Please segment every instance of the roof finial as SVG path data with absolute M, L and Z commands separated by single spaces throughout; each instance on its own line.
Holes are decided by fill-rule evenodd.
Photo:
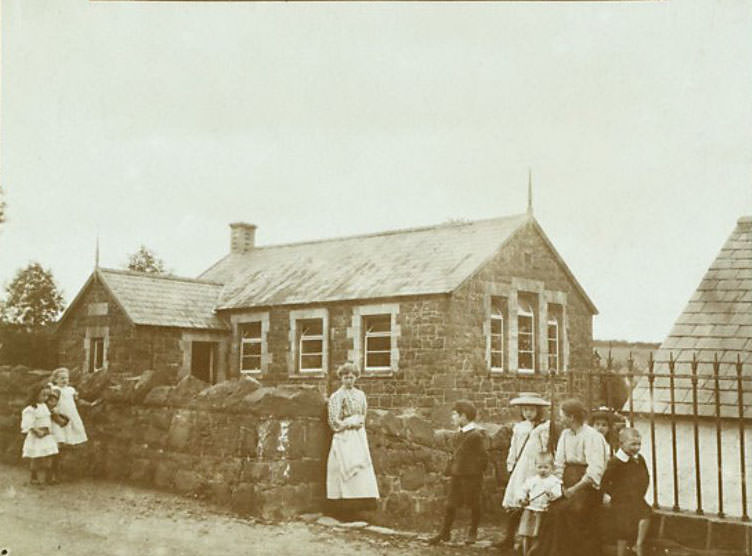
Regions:
M 527 216 L 533 216 L 532 195 L 532 177 L 531 170 L 529 167 L 528 172 L 528 193 Z
M 99 269 L 99 234 L 98 232 L 96 238 L 95 259 L 95 269 Z

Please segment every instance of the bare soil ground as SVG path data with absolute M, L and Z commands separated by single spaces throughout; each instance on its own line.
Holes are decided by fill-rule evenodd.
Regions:
M 238 516 L 200 501 L 106 481 L 80 480 L 52 486 L 29 486 L 28 470 L 0 464 L 0 553 L 6 549 L 8 556 L 35 555 L 190 556 L 237 555 L 374 555 L 430 554 L 436 556 L 455 554 L 490 554 L 489 550 L 457 546 L 429 547 L 420 541 L 370 534 L 362 530 L 342 531 L 299 521 L 269 524 Z

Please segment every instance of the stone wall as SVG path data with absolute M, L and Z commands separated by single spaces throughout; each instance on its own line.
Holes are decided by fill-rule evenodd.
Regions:
M 62 469 L 69 475 L 100 477 L 180 492 L 231 507 L 238 512 L 276 519 L 308 511 L 322 511 L 325 494 L 325 468 L 331 435 L 325 420 L 325 400 L 319 390 L 309 385 L 266 387 L 251 379 L 230 380 L 211 387 L 189 376 L 172 386 L 170 373 L 147 371 L 132 379 L 108 370 L 92 374 L 72 375 L 82 398 L 105 400 L 92 409 L 80 408 L 91 441 L 65 455 Z M 430 422 L 409 411 L 370 410 L 366 429 L 381 495 L 377 510 L 369 517 L 376 523 L 431 529 L 440 518 L 448 480 L 442 475 L 452 450 L 453 432 L 435 429 Z M 6 463 L 19 464 L 23 437 L 19 432 L 20 414 L 31 386 L 45 382 L 50 372 L 0 366 L 0 458 Z M 485 479 L 485 520 L 497 520 L 505 473 L 500 472 L 509 441 L 509 427 L 488 424 L 490 463 Z
M 167 384 L 172 377 L 146 370 L 137 380 L 124 380 L 112 372 L 101 371 L 85 376 L 78 386 L 81 396 L 86 399 L 103 398 L 102 404 L 88 410 L 80 408 L 91 440 L 81 448 L 72 450 L 63 459 L 63 470 L 69 474 L 115 479 L 175 491 L 227 505 L 240 512 L 270 518 L 281 518 L 319 507 L 323 494 L 323 464 L 325 460 L 326 428 L 322 419 L 323 396 L 313 387 L 264 388 L 252 380 L 229 381 L 210 387 L 192 377 L 187 377 L 174 386 Z M 4 462 L 19 463 L 23 436 L 19 433 L 20 415 L 30 386 L 47 379 L 47 372 L 2 368 L 0 373 L 0 454 Z

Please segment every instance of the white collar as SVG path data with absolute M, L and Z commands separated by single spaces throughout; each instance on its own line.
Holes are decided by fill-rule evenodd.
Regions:
M 467 432 L 476 428 L 477 428 L 477 424 L 473 421 L 472 421 L 460 428 L 461 432 Z
M 616 451 L 615 456 L 616 458 L 625 463 L 629 462 L 631 458 L 620 448 Z

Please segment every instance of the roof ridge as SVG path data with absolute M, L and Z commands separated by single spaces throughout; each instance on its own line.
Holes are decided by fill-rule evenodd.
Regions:
M 222 286 L 223 284 L 219 282 L 196 278 L 185 277 L 169 274 L 155 274 L 122 269 L 116 269 L 100 267 L 96 270 L 106 273 L 125 275 L 166 280 L 173 281 L 173 282 L 178 281 L 196 283 L 210 285 Z
M 299 246 L 337 241 L 355 239 L 419 232 L 451 227 L 463 227 L 487 222 L 518 219 L 526 221 L 529 217 L 525 212 L 516 214 L 499 217 L 495 217 L 469 221 L 449 222 L 424 226 L 382 231 L 320 239 L 297 242 L 292 242 L 259 246 L 253 248 L 242 255 L 249 255 L 258 250 L 273 248 Z

